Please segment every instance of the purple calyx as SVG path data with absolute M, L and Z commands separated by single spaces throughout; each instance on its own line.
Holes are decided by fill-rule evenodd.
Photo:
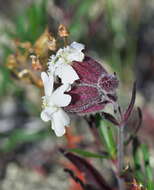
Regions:
M 96 62 L 95 60 L 90 57 L 86 56 L 84 60 L 81 62 L 76 62 L 76 61 L 72 63 L 72 66 L 77 73 L 80 79 L 76 81 L 73 85 L 71 90 L 67 93 L 71 95 L 72 99 L 71 103 L 66 107 L 65 106 L 65 111 L 75 113 L 79 115 L 85 114 L 88 113 L 94 113 L 103 110 L 105 106 L 109 103 L 110 103 L 114 104 L 117 100 L 116 92 L 115 92 L 119 82 L 115 74 L 108 74 L 107 72 L 100 63 Z

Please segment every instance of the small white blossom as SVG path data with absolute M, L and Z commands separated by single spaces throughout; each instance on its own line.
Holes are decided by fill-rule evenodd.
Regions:
M 44 86 L 45 96 L 41 98 L 43 98 L 43 109 L 41 113 L 41 119 L 46 122 L 51 120 L 52 128 L 55 132 L 57 136 L 61 136 L 65 134 L 65 126 L 68 126 L 70 122 L 70 118 L 69 117 L 64 111 L 61 107 L 64 107 L 68 105 L 71 101 L 71 96 L 63 93 L 66 91 L 70 88 L 69 84 L 65 84 L 59 87 L 54 91 L 53 92 L 53 87 L 54 79 L 52 75 L 47 75 L 44 71 L 43 73 L 42 71 L 41 76 Z
M 61 78 L 63 84 L 68 84 L 66 83 L 72 84 L 74 81 L 79 79 L 79 77 L 78 75 L 71 65 L 72 61 L 79 61 L 79 62 L 83 61 L 84 57 L 84 53 L 81 51 L 84 49 L 84 45 L 76 42 L 73 42 L 71 45 L 60 49 L 57 51 L 56 55 L 52 55 L 49 62 L 48 67 L 49 65 L 49 73 L 53 74 L 55 76 L 59 76 L 57 77 Z

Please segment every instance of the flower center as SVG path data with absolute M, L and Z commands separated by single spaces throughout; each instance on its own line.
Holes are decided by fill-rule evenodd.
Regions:
M 49 108 L 53 108 L 54 112 L 58 111 L 59 107 L 58 106 L 53 104 L 52 106 L 51 102 L 49 103 L 48 97 L 43 97 L 42 100 L 43 98 L 42 103 L 42 109 L 44 109 L 48 107 Z

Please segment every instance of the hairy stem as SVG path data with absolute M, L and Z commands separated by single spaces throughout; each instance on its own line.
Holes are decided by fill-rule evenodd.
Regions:
M 118 166 L 118 178 L 119 190 L 125 190 L 125 185 L 124 181 L 121 176 L 122 172 L 123 172 L 124 160 L 124 126 L 122 125 L 118 127 L 118 148 L 117 146 L 118 152 L 117 156 Z

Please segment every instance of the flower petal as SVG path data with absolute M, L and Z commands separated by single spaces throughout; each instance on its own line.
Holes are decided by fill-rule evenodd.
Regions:
M 64 92 L 68 90 L 69 88 L 70 90 L 70 86 L 69 84 L 66 84 L 62 85 L 54 91 L 51 98 L 53 103 L 58 107 L 64 107 L 68 105 L 69 105 L 69 104 L 71 101 L 71 96 L 67 94 L 64 94 Z
M 64 125 L 60 122 L 56 122 L 55 120 L 52 120 L 52 125 L 53 127 L 52 128 L 54 131 L 56 135 L 56 136 L 60 137 L 64 135 L 65 133 L 65 129 Z
M 41 119 L 46 122 L 50 120 L 51 120 L 50 116 L 43 110 L 40 115 Z
M 69 54 L 68 54 L 67 58 L 69 61 L 70 62 L 75 61 L 82 62 L 84 58 L 84 53 L 83 53 L 79 51 L 75 50 L 73 51 Z
M 63 84 L 70 83 L 68 84 L 72 84 L 74 81 L 79 79 L 79 78 L 76 72 L 72 67 L 73 66 L 68 65 L 64 63 L 65 64 L 58 65 L 60 66 L 56 68 L 55 74 L 59 77 L 61 78 Z
M 70 119 L 68 115 L 63 109 L 59 109 L 58 114 L 61 119 L 61 120 L 65 126 L 68 126 L 70 123 Z
M 72 43 L 71 43 L 70 47 L 71 47 L 79 51 L 82 51 L 85 47 L 83 44 L 75 42 L 74 42 Z
M 69 125 L 70 121 L 69 117 L 68 116 L 62 109 L 58 109 L 60 110 L 58 111 L 53 114 L 52 127 L 52 128 L 55 132 L 55 134 L 59 137 L 64 135 L 65 133 L 65 126 Z
M 52 94 L 53 86 L 54 79 L 52 75 L 50 74 L 48 77 L 47 73 L 43 72 L 42 71 L 41 76 L 44 86 L 45 96 L 50 96 Z
M 42 120 L 46 122 L 52 119 L 52 114 L 57 111 L 57 108 L 55 107 L 48 107 L 46 108 L 42 111 L 40 116 Z

